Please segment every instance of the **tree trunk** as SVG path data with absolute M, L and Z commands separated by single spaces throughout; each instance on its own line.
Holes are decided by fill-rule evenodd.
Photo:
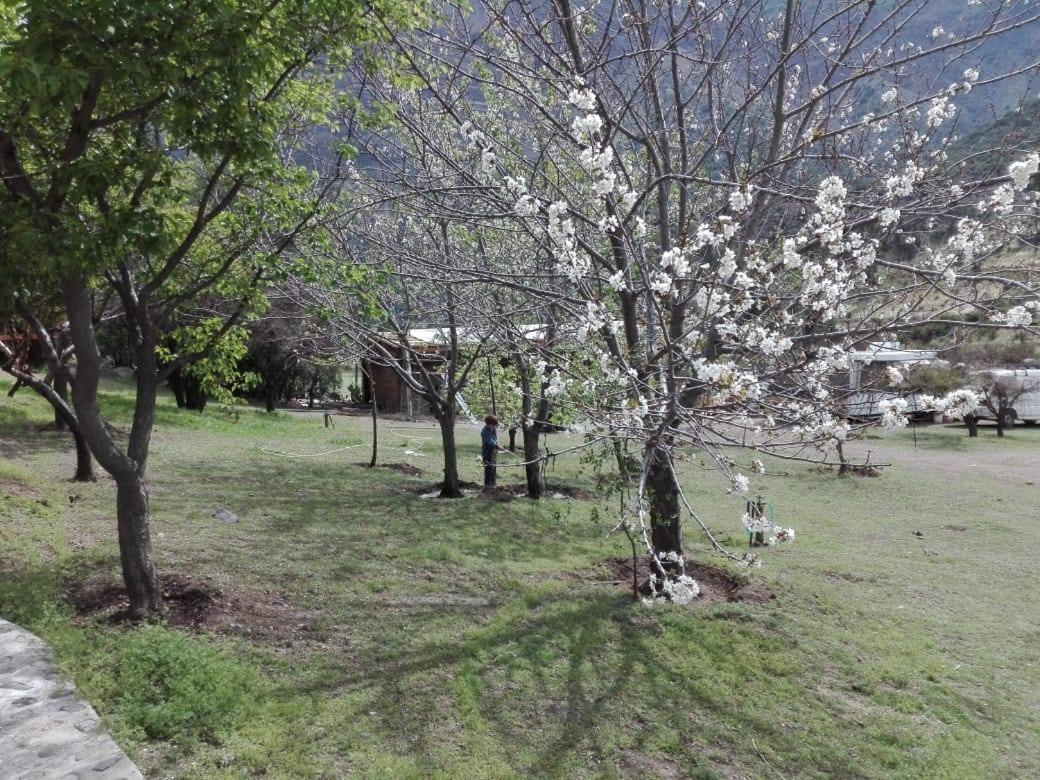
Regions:
M 111 436 L 101 413 L 97 395 L 100 376 L 100 355 L 93 323 L 92 303 L 86 278 L 74 274 L 61 282 L 77 363 L 76 379 L 72 387 L 72 398 L 79 429 L 96 459 L 115 479 L 117 484 L 117 523 L 123 575 L 130 603 L 130 614 L 136 618 L 161 613 L 162 597 L 158 577 L 151 557 L 148 496 L 143 482 L 153 422 L 158 380 L 154 335 L 146 306 L 140 305 L 133 310 L 134 320 L 131 335 L 138 362 L 134 416 L 125 453 Z M 125 295 L 127 304 L 132 296 Z
M 77 456 L 77 465 L 73 480 L 79 482 L 90 482 L 95 481 L 96 477 L 93 469 L 93 458 L 85 439 L 80 432 L 77 430 L 73 432 Z
M 968 428 L 968 433 L 969 437 L 978 437 L 978 418 L 973 414 L 964 415 L 964 421 Z
M 53 387 L 55 392 L 64 402 L 68 403 L 68 382 L 66 376 L 62 373 L 54 374 Z M 64 431 L 68 429 L 68 424 L 65 418 L 56 406 L 54 412 L 55 428 L 60 432 Z
M 79 425 L 76 417 L 66 400 L 59 396 L 55 387 L 54 397 L 43 396 L 53 405 L 56 420 L 60 419 L 62 423 L 61 429 L 70 431 L 74 437 L 77 459 L 77 463 L 73 481 L 80 482 L 93 482 L 96 478 L 93 468 L 93 458 Z
M 175 369 L 166 380 L 174 394 L 178 408 L 187 409 L 200 412 L 204 411 L 209 397 L 203 388 L 200 380 L 180 369 Z
M 540 426 L 538 422 L 523 426 L 523 435 L 524 454 L 527 497 L 534 499 L 540 499 L 544 493 L 544 483 L 539 454 Z
M 174 395 L 177 407 L 182 409 L 187 407 L 184 383 L 182 372 L 178 369 L 173 371 L 168 379 L 168 384 Z
M 269 412 L 275 412 L 276 407 L 275 391 L 272 385 L 268 384 L 265 389 L 266 411 Z
M 678 564 L 662 560 L 669 553 L 682 554 L 681 520 L 678 489 L 671 466 L 671 454 L 659 448 L 653 454 L 653 461 L 650 466 L 647 484 L 649 499 L 651 534 L 651 542 L 655 553 L 661 559 L 666 572 L 676 574 L 680 573 Z
M 184 388 L 185 408 L 195 411 L 201 412 L 205 409 L 208 399 L 207 394 L 203 388 L 201 381 L 189 374 L 184 374 Z
M 131 617 L 139 618 L 157 614 L 161 611 L 161 590 L 158 576 L 151 553 L 148 494 L 142 478 L 136 474 L 128 474 L 117 479 L 117 512 L 118 534 L 123 577 L 129 599 Z
M 373 439 L 371 456 L 369 467 L 375 467 L 377 462 L 378 448 L 378 410 L 377 401 L 375 393 L 375 384 L 371 383 L 372 402 L 371 406 L 372 414 L 372 431 Z
M 0 357 L 6 358 L 5 371 L 15 377 L 18 382 L 31 388 L 52 405 L 56 422 L 60 421 L 59 430 L 68 430 L 73 434 L 77 452 L 77 466 L 73 481 L 94 481 L 92 456 L 81 430 L 75 413 L 67 398 L 67 377 L 60 372 L 54 376 L 61 376 L 64 384 L 55 383 L 51 386 L 14 366 L 13 354 L 4 344 L 0 343 Z M 64 395 L 59 394 L 59 390 L 65 390 Z
M 516 438 L 517 430 L 516 426 L 509 427 L 509 448 L 510 452 L 515 452 L 516 448 Z
M 441 487 L 440 498 L 461 498 L 462 494 L 459 480 L 457 460 L 457 453 L 455 437 L 455 410 L 449 401 L 437 416 L 440 424 L 442 440 L 444 465 L 444 480 Z

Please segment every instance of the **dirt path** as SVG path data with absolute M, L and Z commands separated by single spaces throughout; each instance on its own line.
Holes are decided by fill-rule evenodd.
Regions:
M 1025 429 L 1020 427 L 1015 430 L 1036 437 L 1036 446 L 973 447 L 966 433 L 964 447 L 948 446 L 956 442 L 943 441 L 944 446 L 937 446 L 927 435 L 927 429 L 922 434 L 920 447 L 908 446 L 906 442 L 881 439 L 859 440 L 846 447 L 850 456 L 863 457 L 869 449 L 872 462 L 887 462 L 897 466 L 942 472 L 952 477 L 968 477 L 981 474 L 998 480 L 1021 485 L 1026 482 L 1033 482 L 1040 486 L 1040 429 Z M 990 427 L 980 430 L 980 436 L 995 437 L 995 433 Z

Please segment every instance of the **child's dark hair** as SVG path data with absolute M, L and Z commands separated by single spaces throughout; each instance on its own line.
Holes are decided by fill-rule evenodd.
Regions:
M 493 426 L 498 424 L 497 418 L 493 415 L 487 415 L 484 420 L 487 425 L 491 425 Z

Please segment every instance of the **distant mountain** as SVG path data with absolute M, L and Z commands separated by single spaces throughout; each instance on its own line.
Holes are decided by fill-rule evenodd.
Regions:
M 859 82 L 852 98 L 861 112 L 876 112 L 892 106 L 882 103 L 881 95 L 895 85 L 902 100 L 940 93 L 953 84 L 963 83 L 966 68 L 979 71 L 979 82 L 969 93 L 959 92 L 952 100 L 958 110 L 955 120 L 941 128 L 958 136 L 955 148 L 959 156 L 998 145 L 1005 136 L 1020 145 L 1034 144 L 1040 132 L 1040 74 L 1035 70 L 991 83 L 986 81 L 1035 61 L 1040 50 L 1040 23 L 1032 23 L 966 46 L 967 52 L 950 50 Z M 901 46 L 916 45 L 928 50 L 940 47 L 952 33 L 981 30 L 992 17 L 991 2 L 972 3 L 961 0 L 921 0 L 908 4 L 903 0 L 880 0 L 867 6 L 857 5 L 848 16 L 833 10 L 848 5 L 847 0 L 824 0 L 804 4 L 800 10 L 809 25 L 821 17 L 833 17 L 830 23 L 818 28 L 818 48 L 804 52 L 807 77 L 803 80 L 807 89 L 813 84 L 813 77 L 832 66 L 824 44 L 832 36 L 835 41 L 845 34 L 850 24 L 858 27 L 859 13 L 868 7 L 871 21 L 860 28 L 865 30 L 882 23 L 881 31 L 858 47 L 865 52 L 873 45 L 893 46 L 897 58 Z M 342 134 L 342 129 L 315 128 L 313 150 L 316 157 L 327 161 L 332 155 L 328 150 Z M 784 0 L 764 0 L 761 16 L 748 16 L 747 26 L 765 25 L 783 14 Z M 1026 20 L 1033 11 L 1024 0 L 1004 1 L 1004 26 L 1014 26 L 1015 20 Z M 488 20 L 482 0 L 472 0 L 470 23 L 474 30 L 484 29 Z M 993 154 L 970 160 L 970 170 L 982 172 L 995 163 Z M 1010 16 L 1007 9 L 1021 6 L 1018 17 Z M 472 100 L 481 101 L 479 91 L 474 87 Z M 362 168 L 371 164 L 364 156 L 358 162 Z M 888 37 L 897 25 L 899 30 L 889 41 Z
M 976 179 L 1006 173 L 1007 158 L 1017 156 L 1016 152 L 1040 152 L 1040 98 L 1023 103 L 1020 107 L 1014 108 L 995 120 L 981 126 L 952 145 L 951 159 L 965 158 L 965 178 Z

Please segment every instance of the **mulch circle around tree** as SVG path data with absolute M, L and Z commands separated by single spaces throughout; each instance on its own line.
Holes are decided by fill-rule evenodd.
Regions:
M 173 574 L 161 576 L 165 620 L 167 624 L 192 630 L 234 633 L 279 643 L 306 634 L 312 630 L 308 616 L 293 607 L 276 594 L 233 588 L 220 588 L 205 578 Z M 129 603 L 124 586 L 120 583 L 94 577 L 67 587 L 67 599 L 78 616 L 97 618 L 113 623 L 127 622 Z
M 596 494 L 588 489 L 555 483 L 547 483 L 544 488 L 542 497 L 546 499 L 564 499 L 591 500 L 596 498 Z M 506 501 L 527 496 L 527 487 L 525 483 L 512 484 L 495 486 L 492 490 L 481 493 L 481 497 L 491 500 Z
M 427 484 L 412 488 L 411 492 L 417 493 L 421 495 L 427 495 L 431 493 L 440 491 L 443 486 L 442 482 L 431 484 Z M 472 490 L 482 487 L 475 482 L 459 480 L 459 488 L 462 490 Z
M 691 604 L 696 605 L 708 605 L 722 603 L 765 604 L 774 600 L 777 596 L 761 582 L 749 581 L 718 566 L 687 560 L 686 571 L 699 585 L 701 593 Z M 633 580 L 632 557 L 628 555 L 620 555 L 603 560 L 596 571 L 602 580 L 605 573 L 619 587 L 631 594 Z M 636 576 L 641 595 L 649 595 L 649 562 L 645 554 L 638 557 Z
M 527 496 L 527 488 L 525 483 L 518 483 L 495 486 L 489 490 L 484 490 L 482 485 L 475 482 L 465 481 L 460 481 L 459 485 L 461 490 L 475 493 L 475 497 L 484 500 L 499 502 L 507 502 Z M 596 494 L 588 489 L 555 483 L 546 483 L 543 493 L 543 498 L 547 500 L 560 499 L 591 500 L 597 498 Z M 442 489 L 442 483 L 433 483 L 412 488 L 410 492 L 417 493 L 424 497 L 431 497 Z
M 384 468 L 411 476 L 420 476 L 426 473 L 423 469 L 405 462 L 394 462 L 392 463 L 378 463 L 375 468 Z M 367 468 L 370 467 L 368 462 L 358 462 L 354 465 Z

